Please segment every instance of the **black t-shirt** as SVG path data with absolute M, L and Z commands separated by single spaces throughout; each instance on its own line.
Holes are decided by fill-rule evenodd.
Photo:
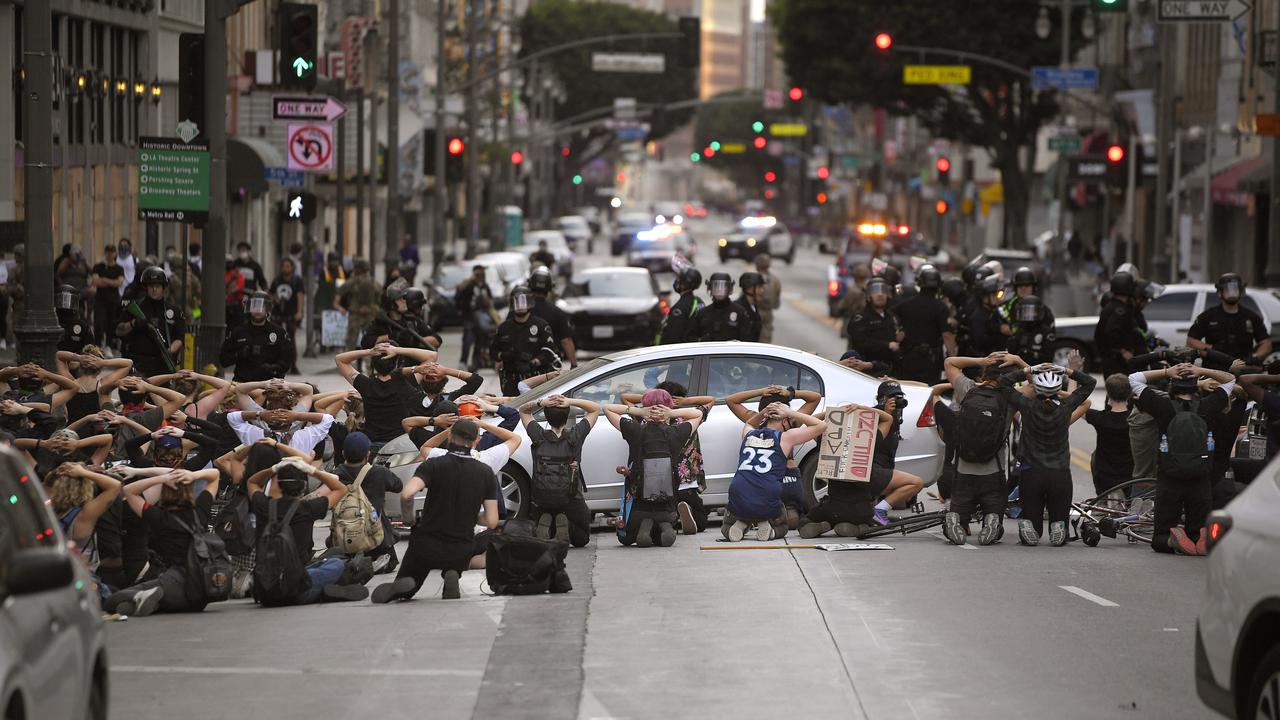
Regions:
M 304 564 L 310 562 L 313 551 L 313 528 L 316 521 L 325 518 L 329 509 L 328 500 L 325 496 L 306 500 L 294 498 L 280 497 L 277 504 L 277 518 L 281 520 L 295 502 L 302 503 L 291 519 L 290 528 L 294 535 L 294 543 Z M 260 490 L 251 497 L 250 505 L 255 517 L 259 535 L 268 524 L 270 519 L 270 498 Z
M 1161 433 L 1166 433 L 1169 425 L 1176 413 L 1177 409 L 1168 394 L 1148 387 L 1137 398 L 1137 407 L 1155 418 Z M 1220 388 L 1200 397 L 1197 412 L 1205 421 L 1210 430 L 1217 428 L 1220 423 L 1220 418 L 1229 400 L 1228 394 Z M 1215 442 L 1219 442 L 1215 435 Z
M 157 555 L 165 567 L 185 567 L 188 552 L 192 537 L 190 532 L 180 524 L 179 520 L 198 532 L 208 527 L 213 498 L 209 492 L 201 492 L 195 499 L 194 507 L 187 505 L 170 508 L 147 505 L 142 516 L 148 527 L 150 547 Z
M 473 542 L 477 515 L 486 500 L 498 500 L 497 489 L 492 468 L 471 456 L 451 453 L 429 459 L 419 465 L 414 474 L 425 481 L 427 494 L 421 518 L 413 532 L 419 535 L 444 542 L 469 544 Z
M 366 475 L 361 485 L 362 490 L 379 516 L 384 516 L 385 494 L 392 492 L 399 493 L 403 488 L 402 480 L 386 467 L 378 466 L 372 466 Z M 355 480 L 363 466 L 352 466 L 344 463 L 338 466 L 335 473 L 344 485 L 350 486 Z
M 108 266 L 105 262 L 100 262 L 93 268 L 92 273 L 104 279 L 114 280 L 124 277 L 124 269 L 117 264 Z M 97 287 L 95 298 L 97 303 L 107 305 L 118 305 L 120 301 L 120 289 L 113 287 Z
M 1091 409 L 1086 412 L 1085 420 L 1095 428 L 1097 436 L 1096 448 L 1093 458 L 1093 476 L 1101 478 L 1111 478 L 1127 480 L 1132 477 L 1133 461 L 1129 438 L 1129 428 L 1128 421 L 1130 410 L 1119 411 Z
M 248 292 L 254 289 L 267 289 L 268 283 L 265 274 L 260 264 L 254 259 L 245 260 L 238 258 L 234 262 L 234 267 L 236 267 L 245 281 L 245 291 Z
M 293 276 L 287 277 L 282 276 L 275 279 L 272 283 L 269 292 L 275 297 L 275 303 L 273 313 L 276 317 L 288 319 L 296 316 L 298 309 L 298 302 L 299 294 L 304 292 L 304 286 L 301 279 Z
M 374 442 L 388 442 L 403 434 L 401 422 L 410 415 L 406 402 L 414 398 L 418 390 L 397 371 L 386 382 L 361 373 L 352 378 L 352 385 L 360 393 L 364 404 L 366 416 L 364 430 Z

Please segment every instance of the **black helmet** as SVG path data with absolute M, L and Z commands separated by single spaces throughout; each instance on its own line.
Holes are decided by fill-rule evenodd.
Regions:
M 1015 271 L 1012 278 L 1012 285 L 1016 288 L 1022 286 L 1038 286 L 1038 280 L 1035 272 L 1030 267 L 1022 266 Z
M 1043 318 L 1044 312 L 1044 306 L 1040 298 L 1034 295 L 1031 295 L 1018 300 L 1013 309 L 1013 320 L 1017 322 L 1038 322 Z
M 274 300 L 273 296 L 265 291 L 258 290 L 244 295 L 243 306 L 245 312 L 251 315 L 255 312 L 260 312 L 265 315 L 269 315 L 274 304 Z
M 739 286 L 744 292 L 755 287 L 763 286 L 766 282 L 764 278 L 760 273 L 753 271 L 749 271 L 741 274 L 738 281 Z
M 693 267 L 688 267 L 676 273 L 675 280 L 673 284 L 677 292 L 685 292 L 695 290 L 701 286 L 703 281 L 700 271 Z
M 961 272 L 961 280 L 967 288 L 972 288 L 981 277 L 979 273 L 980 264 L 976 258 L 969 262 Z
M 520 285 L 513 289 L 510 296 L 512 311 L 518 314 L 522 314 L 531 312 L 533 307 L 535 298 L 529 287 L 525 285 Z
M 544 266 L 538 266 L 531 274 L 527 283 L 530 290 L 535 293 L 544 294 L 551 292 L 554 288 L 554 280 L 549 269 Z
M 55 307 L 59 310 L 70 310 L 75 308 L 77 299 L 79 293 L 74 286 L 64 284 L 59 286 L 55 298 Z
M 1134 276 L 1128 272 L 1121 271 L 1114 273 L 1110 281 L 1110 291 L 1113 296 L 1120 297 L 1133 297 L 1137 290 L 1137 282 Z
M 734 286 L 734 282 L 729 274 L 724 272 L 717 272 L 711 274 L 706 283 L 708 291 L 712 296 L 713 299 L 724 299 L 729 297 L 732 292 Z
M 976 284 L 976 289 L 979 295 L 984 297 L 1001 291 L 1002 285 L 1000 278 L 993 274 L 981 278 Z
M 1165 290 L 1165 286 L 1156 282 L 1147 280 L 1139 280 L 1137 284 L 1135 296 L 1143 299 L 1147 301 L 1153 300 L 1161 296 Z
M 169 280 L 167 273 L 161 268 L 157 266 L 152 266 L 143 271 L 138 281 L 140 285 L 144 286 L 157 285 L 168 286 Z
M 943 282 L 941 286 L 941 294 L 954 304 L 958 305 L 963 299 L 966 289 L 965 282 L 959 278 L 952 278 Z
M 942 278 L 940 273 L 934 265 L 927 264 L 920 267 L 916 274 L 916 285 L 921 290 L 939 290 L 942 286 Z
M 1246 284 L 1243 278 L 1238 274 L 1234 272 L 1229 272 L 1220 276 L 1215 283 L 1215 287 L 1224 302 L 1232 303 L 1237 302 L 1244 295 Z
M 424 292 L 418 288 L 410 288 L 405 293 L 405 298 L 410 312 L 416 313 L 422 310 L 427 305 L 427 298 Z
M 865 293 L 868 298 L 874 295 L 881 294 L 891 297 L 894 295 L 895 289 L 892 283 L 882 275 L 878 275 L 869 279 L 865 287 Z
M 385 289 L 383 300 L 383 306 L 385 310 L 392 311 L 396 309 L 397 301 L 406 298 L 406 292 L 404 288 L 393 283 Z
M 896 288 L 901 282 L 901 273 L 894 265 L 886 265 L 879 274 L 883 279 Z

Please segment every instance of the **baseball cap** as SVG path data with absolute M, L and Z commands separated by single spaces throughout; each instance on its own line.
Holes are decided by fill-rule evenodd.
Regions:
M 840 358 L 841 361 L 848 359 L 862 360 L 862 356 L 860 354 L 857 350 L 850 349 L 843 354 Z
M 349 434 L 345 440 L 343 446 L 343 454 L 345 459 L 349 462 L 360 462 L 367 458 L 371 445 L 370 438 L 363 432 L 357 431 Z
M 904 397 L 905 393 L 898 382 L 890 380 L 886 380 L 879 385 L 876 397 L 880 399 L 891 396 Z
M 182 447 L 182 439 L 173 435 L 162 435 L 154 439 L 156 449 L 172 449 Z

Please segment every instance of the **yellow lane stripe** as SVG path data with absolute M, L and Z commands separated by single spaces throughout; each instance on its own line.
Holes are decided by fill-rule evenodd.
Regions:
M 803 314 L 821 323 L 838 330 L 840 327 L 840 323 L 838 319 L 829 317 L 827 312 L 814 307 L 803 299 L 793 297 L 787 300 L 790 304 Z

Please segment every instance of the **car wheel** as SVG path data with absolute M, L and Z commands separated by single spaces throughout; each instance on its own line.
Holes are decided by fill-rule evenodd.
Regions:
M 500 482 L 502 497 L 505 506 L 508 519 L 519 516 L 525 516 L 529 515 L 530 480 L 524 470 L 516 462 L 509 462 L 504 466 L 500 476 Z
M 817 453 L 811 451 L 800 464 L 800 476 L 803 487 L 806 507 L 813 508 L 828 494 L 827 481 L 816 478 Z
M 1255 717 L 1259 720 L 1280 720 L 1280 645 L 1271 649 L 1263 658 L 1254 674 L 1250 687 L 1245 717 Z
M 1052 350 L 1052 362 L 1063 367 L 1067 367 L 1068 356 L 1072 350 L 1077 350 L 1085 362 L 1085 369 L 1087 373 L 1092 364 L 1090 354 L 1088 348 L 1082 343 L 1075 340 L 1067 339 L 1057 341 Z
M 795 255 L 795 247 L 793 243 L 786 256 L 785 261 L 788 265 L 792 265 L 794 261 Z
M 720 254 L 719 252 L 719 257 L 720 263 L 724 264 L 727 263 L 728 259 L 726 254 L 722 252 Z

